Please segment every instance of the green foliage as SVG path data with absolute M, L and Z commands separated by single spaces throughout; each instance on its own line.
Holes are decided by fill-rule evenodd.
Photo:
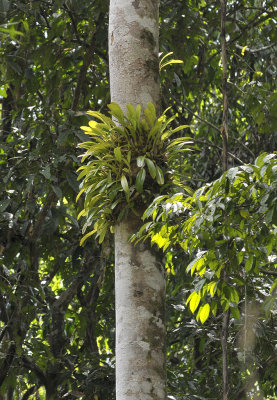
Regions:
M 240 287 L 244 285 L 249 275 L 259 275 L 262 268 L 276 267 L 277 251 L 277 211 L 276 200 L 277 178 L 277 160 L 275 155 L 263 153 L 256 159 L 255 164 L 232 168 L 223 174 L 219 179 L 200 188 L 191 196 L 186 197 L 182 194 L 157 197 L 144 214 L 144 218 L 152 217 L 153 223 L 146 223 L 135 237 L 141 240 L 143 231 L 147 231 L 146 236 L 165 250 L 170 246 L 178 244 L 192 258 L 185 271 L 195 276 L 194 289 L 186 301 L 193 313 L 198 309 L 197 318 L 203 323 L 208 318 L 210 311 L 216 316 L 218 302 L 224 312 L 230 308 L 233 316 L 239 320 L 240 314 L 238 306 L 240 298 L 239 293 Z M 224 269 L 228 275 L 228 282 L 223 278 L 222 273 Z
M 46 1 L 0 0 L 0 99 L 1 121 L 0 144 L 0 331 L 0 379 L 4 379 L 0 392 L 2 396 L 45 400 L 45 387 L 52 388 L 54 399 L 83 396 L 82 400 L 91 400 L 95 396 L 102 400 L 115 399 L 114 376 L 114 313 L 112 245 L 105 242 L 104 253 L 93 239 L 80 248 L 82 223 L 76 217 L 83 206 L 82 197 L 75 202 L 79 190 L 76 173 L 79 166 L 77 143 L 86 139 L 79 127 L 86 124 L 85 110 L 104 110 L 109 101 L 107 28 L 108 22 L 108 1 L 50 0 Z M 205 1 L 160 0 L 160 47 L 162 54 L 174 53 L 174 57 L 185 62 L 161 70 L 162 109 L 171 106 L 171 113 L 176 116 L 172 126 L 189 125 L 195 127 L 191 135 L 199 150 L 182 154 L 173 163 L 173 177 L 180 183 L 187 179 L 187 164 L 193 167 L 191 185 L 195 190 L 221 176 L 221 138 L 220 131 L 222 108 L 222 76 L 218 3 Z M 181 227 L 189 210 L 183 211 L 184 194 L 176 195 L 173 202 L 171 192 L 166 205 L 162 204 L 170 217 L 155 237 L 166 246 L 168 358 L 168 392 L 172 399 L 221 399 L 221 307 L 215 284 L 216 276 L 207 282 L 209 269 L 202 276 L 185 272 L 185 268 L 197 258 L 197 248 L 186 253 L 175 236 L 176 229 L 172 229 L 172 242 L 167 233 L 176 222 Z M 271 0 L 259 1 L 233 0 L 227 3 L 229 126 L 229 168 L 253 162 L 261 152 L 270 152 L 277 147 L 276 39 L 276 4 Z M 240 311 L 240 319 L 230 318 L 228 345 L 228 366 L 231 378 L 230 399 L 242 400 L 251 396 L 251 380 L 256 379 L 260 398 L 275 399 L 277 377 L 276 356 L 276 281 L 274 276 L 255 271 L 274 269 L 273 249 L 267 265 L 257 265 L 255 253 L 247 254 L 242 247 L 238 247 L 238 257 L 232 257 L 238 274 L 231 274 L 227 285 L 235 288 L 240 298 L 238 307 L 231 309 Z M 212 284 L 207 290 L 207 301 L 212 310 L 205 324 L 196 321 L 186 301 L 192 292 L 200 293 L 205 283 Z M 237 343 L 246 320 L 255 318 L 243 308 L 255 303 L 259 313 L 246 335 L 246 348 L 238 348 Z M 268 224 L 256 225 L 255 252 L 261 252 L 257 242 L 267 243 Z M 246 201 L 237 217 L 248 226 Z M 156 180 L 156 167 L 146 160 L 144 168 Z M 200 251 L 207 251 L 210 238 L 202 238 Z M 274 211 L 258 212 L 263 222 L 266 212 L 270 221 Z M 247 342 L 251 333 L 256 341 L 250 349 Z M 59 301 L 63 292 L 68 302 Z M 61 314 L 52 312 L 58 304 Z M 161 211 L 157 203 L 152 212 Z M 16 342 L 16 354 L 10 351 Z M 200 301 L 195 315 L 204 303 Z M 206 201 L 200 200 L 205 211 Z
M 79 217 L 85 215 L 87 220 L 83 228 L 83 234 L 89 225 L 94 224 L 94 229 L 85 235 L 81 240 L 81 244 L 90 236 L 95 233 L 99 238 L 99 243 L 103 241 L 108 229 L 112 230 L 115 223 L 128 215 L 130 211 L 140 214 L 153 199 L 154 194 L 158 194 L 168 188 L 174 181 L 168 173 L 171 164 L 181 152 L 191 149 L 192 142 L 190 137 L 173 138 L 176 133 L 188 127 L 183 125 L 174 129 L 170 127 L 174 117 L 167 119 L 164 112 L 160 117 L 157 117 L 154 105 L 150 102 L 144 112 L 144 117 L 141 116 L 141 106 L 139 105 L 134 109 L 132 105 L 127 104 L 127 112 L 125 116 L 119 105 L 114 102 L 108 105 L 112 119 L 99 112 L 91 111 L 87 113 L 101 122 L 90 120 L 88 126 L 81 127 L 87 135 L 91 136 L 91 141 L 82 143 L 78 146 L 87 150 L 82 157 L 82 162 L 88 159 L 87 164 L 79 168 L 80 173 L 78 179 L 83 179 L 77 201 L 83 192 L 85 196 L 84 209 L 79 213 Z

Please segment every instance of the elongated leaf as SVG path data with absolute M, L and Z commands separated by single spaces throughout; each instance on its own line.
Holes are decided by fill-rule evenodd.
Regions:
M 148 135 L 148 141 L 150 138 L 154 141 L 152 142 L 155 143 L 159 140 L 161 136 L 161 132 L 162 122 L 161 120 L 156 120 L 155 124 L 154 125 L 150 131 Z
M 154 105 L 152 104 L 154 103 L 148 102 L 147 104 L 147 108 L 148 108 L 151 114 L 153 119 L 155 120 L 157 118 L 156 114 L 156 110 Z
M 145 119 L 144 119 L 140 121 L 140 124 L 144 131 L 147 132 L 149 131 L 149 126 Z
M 137 165 L 139 168 L 144 167 L 145 163 L 145 156 L 140 156 L 138 157 L 137 158 Z
M 120 148 L 121 147 L 116 147 L 114 150 L 115 157 L 117 161 L 121 162 L 122 160 L 122 154 Z
M 88 122 L 89 127 L 93 129 L 93 128 L 97 128 L 98 124 L 96 121 L 91 120 L 91 121 Z
M 200 311 L 199 309 L 199 315 L 201 323 L 204 323 L 207 319 L 209 316 L 210 310 L 210 306 L 207 302 L 201 309 Z
M 121 185 L 126 195 L 127 200 L 129 200 L 130 196 L 130 192 L 128 182 L 125 175 L 122 175 L 121 180 Z
M 167 66 L 167 65 L 176 64 L 181 64 L 185 63 L 181 60 L 178 60 L 172 59 L 162 64 L 160 64 L 160 70 Z
M 109 126 L 115 126 L 115 125 L 111 118 L 108 117 L 99 112 L 95 111 L 88 111 L 87 114 L 100 120 L 105 124 Z
M 131 151 L 128 151 L 127 157 L 127 161 L 129 165 L 131 161 Z
M 170 148 L 177 145 L 189 145 L 195 143 L 190 139 L 192 138 L 186 137 L 182 137 L 180 138 L 179 138 L 172 140 L 168 146 L 166 147 L 169 148 Z
M 161 58 L 160 63 L 161 64 L 165 58 L 166 58 L 173 54 L 173 52 L 170 52 L 166 54 Z
M 138 173 L 136 178 L 136 182 L 135 185 L 136 189 L 140 194 L 143 190 L 143 185 L 145 180 L 146 172 L 144 168 L 142 168 Z
M 87 210 L 85 209 L 84 209 L 78 214 L 77 219 L 78 220 L 81 216 L 85 216 L 87 214 Z
M 139 103 L 136 108 L 136 118 L 137 124 L 139 123 L 141 114 L 141 106 Z
M 146 120 L 148 124 L 151 128 L 154 126 L 156 119 L 156 112 L 155 108 L 153 104 L 149 102 L 147 105 L 147 106 L 144 111 L 144 114 L 146 118 Z
M 121 108 L 117 103 L 113 102 L 109 104 L 108 107 L 110 109 L 110 113 L 116 118 L 121 125 L 124 125 L 125 123 L 124 113 L 123 112 Z
M 162 138 L 163 140 L 170 137 L 173 134 L 179 131 L 183 130 L 187 128 L 191 128 L 191 126 L 189 125 L 182 125 L 172 130 L 170 129 L 164 132 L 162 136 Z M 185 138 L 191 140 L 191 138 L 187 137 Z
M 133 106 L 134 105 L 128 104 L 127 103 L 126 107 L 128 111 L 126 114 L 126 116 L 133 126 L 136 126 L 137 122 L 136 117 L 136 112 Z
M 82 246 L 85 241 L 86 239 L 87 241 L 87 238 L 93 235 L 93 234 L 97 231 L 93 230 L 91 231 L 84 236 L 82 238 L 80 242 L 80 246 Z
M 155 165 L 151 159 L 147 158 L 145 158 L 145 161 L 147 165 L 149 172 L 152 178 L 155 179 L 157 171 L 156 172 L 156 168 Z
M 88 133 L 91 132 L 92 132 L 92 128 L 91 128 L 88 126 L 80 126 L 80 130 L 81 129 Z
M 159 185 L 163 185 L 164 183 L 164 178 L 162 170 L 157 166 L 156 167 L 156 176 L 157 182 Z
M 249 255 L 249 256 L 245 264 L 245 272 L 248 273 L 251 271 L 253 263 L 253 255 Z
M 191 296 L 190 303 L 190 309 L 192 313 L 194 313 L 198 306 L 201 298 L 201 295 L 199 293 L 195 292 L 193 292 Z

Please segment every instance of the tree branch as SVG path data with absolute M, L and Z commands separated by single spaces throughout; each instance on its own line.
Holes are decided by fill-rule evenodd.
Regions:
M 41 383 L 45 386 L 47 385 L 47 381 L 46 376 L 44 373 L 32 359 L 24 355 L 21 358 L 24 367 L 34 372 L 37 377 Z
M 83 44 L 80 38 L 77 27 L 73 14 L 66 4 L 65 2 L 63 5 L 63 6 L 69 16 L 72 23 L 73 28 L 77 41 L 80 46 L 84 45 Z
M 184 105 L 181 106 L 184 108 L 196 118 L 202 122 L 208 125 L 213 128 L 213 129 L 219 133 L 221 133 L 221 130 L 215 125 L 208 121 L 209 120 L 204 119 L 197 114 L 193 112 L 190 108 Z
M 93 32 L 92 35 L 90 43 L 86 56 L 84 57 L 83 64 L 80 69 L 77 81 L 77 84 L 75 89 L 72 103 L 71 108 L 74 111 L 76 111 L 78 106 L 79 100 L 81 94 L 81 90 L 85 79 L 88 68 L 91 63 L 93 59 L 95 47 L 95 32 Z M 97 26 L 99 20 L 100 21 L 103 18 L 104 14 L 100 13 L 98 18 L 96 22 L 95 22 Z
M 29 397 L 33 394 L 39 389 L 39 386 L 35 385 L 34 385 L 28 389 L 24 394 L 22 398 L 22 400 L 28 400 Z
M 16 345 L 13 343 L 9 346 L 7 354 L 4 360 L 1 365 L 0 370 L 0 387 L 1 387 L 4 381 L 7 376 L 15 356 L 16 352 Z
M 219 146 L 211 142 L 211 141 L 199 139 L 194 139 L 192 140 L 196 143 L 202 143 L 207 145 L 218 149 L 219 150 L 223 151 L 222 147 Z M 235 155 L 229 152 L 227 152 L 227 155 L 242 165 L 244 165 L 244 162 L 241 160 Z
M 269 271 L 262 269 L 260 269 L 260 272 L 267 275 L 277 276 L 277 272 L 275 271 Z
M 30 234 L 30 236 L 36 240 L 40 232 L 42 224 L 50 207 L 51 207 L 52 203 L 56 198 L 56 195 L 52 190 L 48 195 L 43 206 L 41 211 L 34 226 L 33 230 Z
M 53 303 L 51 312 L 52 316 L 52 330 L 50 334 L 50 342 L 51 350 L 56 358 L 61 354 L 64 348 L 66 341 L 64 334 L 64 316 L 69 304 L 73 298 L 76 294 L 79 286 L 82 281 L 83 283 L 83 277 L 79 274 L 72 283 L 60 296 L 57 300 Z
M 238 50 L 243 50 L 243 48 L 245 52 L 254 53 L 261 52 L 269 49 L 273 47 L 277 46 L 277 44 L 276 43 L 272 43 L 272 44 L 258 48 L 254 49 L 250 49 L 249 47 L 244 48 L 244 46 L 239 46 L 241 45 L 236 44 L 236 48 L 240 49 Z

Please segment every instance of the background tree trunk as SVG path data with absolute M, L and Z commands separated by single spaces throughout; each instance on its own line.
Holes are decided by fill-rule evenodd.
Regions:
M 127 220 L 118 223 L 115 229 L 115 286 L 116 308 L 116 396 L 118 400 L 137 400 L 166 399 L 165 344 L 165 280 L 158 254 L 148 244 L 134 246 L 128 242 L 129 236 L 137 231 L 140 224 L 140 218 L 130 215 Z M 111 99 L 125 109 L 127 104 L 135 105 L 140 104 L 144 109 L 150 101 L 159 109 L 160 95 L 158 53 L 158 1 L 139 0 L 111 0 L 110 7 L 109 36 L 109 56 Z

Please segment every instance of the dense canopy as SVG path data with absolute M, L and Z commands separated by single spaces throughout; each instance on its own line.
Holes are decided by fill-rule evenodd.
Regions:
M 275 0 L 232 0 L 227 2 L 226 25 L 228 124 L 227 173 L 222 166 L 223 83 L 221 2 L 212 0 L 160 0 L 160 56 L 173 52 L 172 58 L 182 60 L 182 64 L 170 64 L 161 69 L 162 111 L 170 107 L 167 114 L 174 117 L 173 126 L 188 125 L 182 132 L 177 130 L 173 138 L 192 137 L 193 151 L 179 153 L 167 173 L 174 177 L 175 184 L 146 210 L 144 225 L 136 239 L 145 233 L 164 250 L 164 265 L 167 276 L 167 327 L 168 391 L 170 399 L 220 399 L 222 395 L 222 323 L 229 311 L 227 345 L 230 400 L 251 398 L 277 399 L 277 350 L 275 297 L 277 245 L 277 170 L 274 152 L 277 142 L 277 9 Z M 87 110 L 96 110 L 108 115 L 109 93 L 107 28 L 108 20 L 108 0 L 0 0 L 0 106 L 1 116 L 0 151 L 0 400 L 65 399 L 114 400 L 114 327 L 113 236 L 107 236 L 101 245 L 93 235 L 80 246 L 84 221 L 76 218 L 85 205 L 82 196 L 75 202 L 79 189 L 76 170 L 81 166 L 79 143 L 88 139 L 80 127 L 88 124 Z

